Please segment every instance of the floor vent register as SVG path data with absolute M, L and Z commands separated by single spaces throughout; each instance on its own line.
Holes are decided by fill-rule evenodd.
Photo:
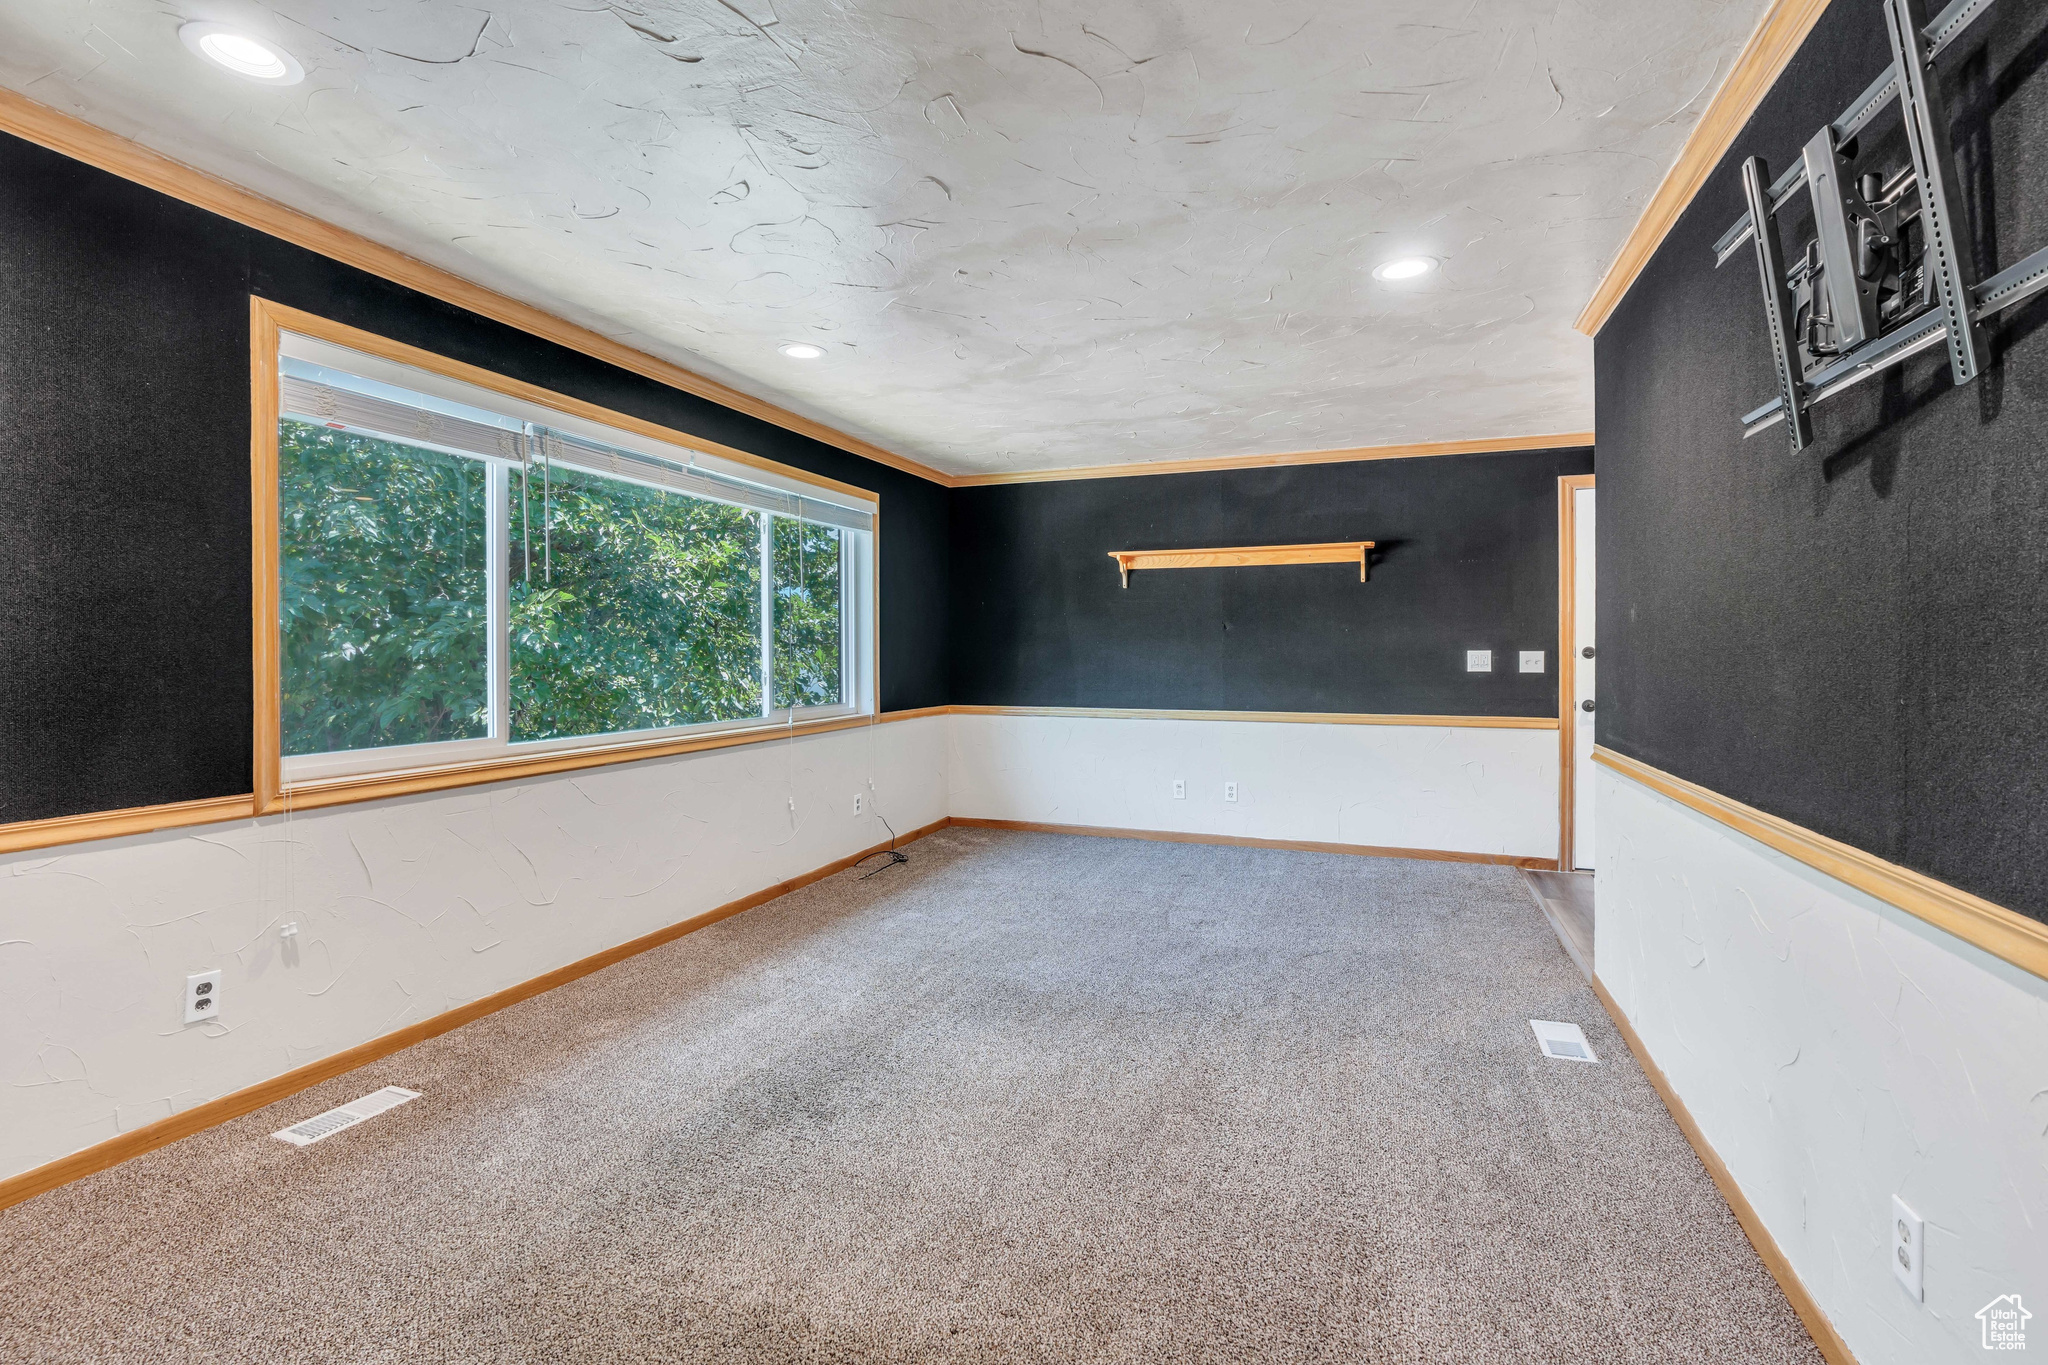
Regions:
M 1529 1020 L 1544 1056 L 1548 1058 L 1598 1063 L 1598 1059 L 1579 1026 L 1569 1023 L 1540 1020 Z
M 395 1086 L 388 1086 L 352 1102 L 307 1119 L 273 1134 L 275 1138 L 297 1146 L 305 1146 L 319 1141 L 419 1097 L 421 1093 Z

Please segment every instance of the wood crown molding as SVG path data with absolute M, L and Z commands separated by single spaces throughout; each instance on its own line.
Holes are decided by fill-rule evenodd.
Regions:
M 1058 469 L 948 476 L 948 486 L 956 488 L 1012 484 L 1163 475 L 1465 454 L 1501 454 L 1535 450 L 1584 447 L 1595 444 L 1593 431 L 1575 432 L 1308 451 L 1072 467 Z
M 1774 0 L 1736 59 L 1728 75 L 1708 105 L 1574 325 L 1583 335 L 1596 335 L 1727 151 L 1828 5 L 1829 0 Z
M 466 310 L 798 434 L 947 487 L 951 477 L 928 466 L 647 353 L 475 283 L 351 231 L 317 219 L 146 148 L 136 142 L 7 90 L 0 89 L 0 130 L 233 221 Z
M 1912 915 L 2012 965 L 2048 979 L 2048 925 L 2027 916 L 1729 798 L 1598 745 L 1593 758 L 1602 765 L 1814 869 Z
M 0 89 L 0 129 L 53 151 L 405 287 L 763 421 L 948 488 L 1258 468 L 1474 453 L 1499 453 L 1592 445 L 1591 431 L 986 474 L 953 475 L 798 414 L 475 283 L 354 232 L 314 218 L 149 149 L 133 141 L 11 91 Z
M 104 1141 L 67 1156 L 0 1181 L 1 1209 L 280 1101 L 323 1082 L 659 946 L 821 880 L 900 843 L 909 843 L 948 826 L 945 818 L 800 875 L 432 1017 Z
M 1774 1278 L 1828 1365 L 1858 1365 L 1855 1357 L 1805 1287 L 1762 1220 L 1669 1081 L 1650 1054 L 1623 1011 L 1596 973 L 1591 979 L 1592 988 L 1649 1082 L 1655 1089 L 1710 1176 L 1769 1273 Z
M 1556 870 L 1557 860 L 1545 857 L 1382 846 L 1371 846 L 1332 842 L 1291 840 L 1144 829 L 1060 824 L 957 816 L 950 819 L 952 826 L 1164 842 L 1345 854 L 1349 855 L 1504 866 L 1537 870 Z

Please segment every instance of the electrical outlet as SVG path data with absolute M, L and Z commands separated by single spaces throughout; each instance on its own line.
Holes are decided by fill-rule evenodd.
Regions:
M 1490 672 L 1492 667 L 1490 650 L 1467 650 L 1466 655 L 1466 665 L 1467 671 L 1476 672 Z
M 853 814 L 857 817 L 864 815 L 865 805 L 865 801 L 864 794 L 857 793 L 853 799 Z
M 1542 674 L 1545 670 L 1545 651 L 1520 651 L 1520 672 Z
M 207 972 L 187 975 L 184 994 L 184 1023 L 207 1021 L 218 1015 L 220 1008 L 220 992 L 222 972 L 219 968 Z
M 1235 803 L 1238 799 L 1238 784 L 1232 781 L 1224 783 L 1224 801 Z
M 1172 782 L 1172 795 L 1174 799 L 1186 799 L 1186 785 L 1185 780 L 1177 779 Z
M 1924 1221 L 1895 1195 L 1891 1202 L 1890 1258 L 1892 1271 L 1909 1294 L 1917 1301 L 1924 1301 Z

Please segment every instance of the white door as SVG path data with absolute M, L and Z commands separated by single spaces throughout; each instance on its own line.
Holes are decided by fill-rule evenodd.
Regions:
M 1574 655 L 1574 741 L 1572 869 L 1592 869 L 1594 853 L 1594 781 L 1592 757 L 1595 729 L 1592 709 L 1595 692 L 1595 489 L 1573 489 L 1574 558 L 1574 638 L 1571 643 Z

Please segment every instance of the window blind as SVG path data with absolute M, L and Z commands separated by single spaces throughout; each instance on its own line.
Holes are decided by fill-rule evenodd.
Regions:
M 281 412 L 286 416 L 466 455 L 517 462 L 523 459 L 521 432 L 417 407 L 287 374 L 280 379 Z
M 280 378 L 281 413 L 286 416 L 459 454 L 520 464 L 536 456 L 549 462 L 670 489 L 684 494 L 853 530 L 872 531 L 874 519 L 869 510 L 765 486 L 695 464 L 681 464 L 527 422 L 524 431 L 493 425 L 288 373 Z
M 540 453 L 551 463 L 652 484 L 694 496 L 859 531 L 872 530 L 873 516 L 864 510 L 759 485 L 692 464 L 685 466 L 544 427 L 536 429 Z

